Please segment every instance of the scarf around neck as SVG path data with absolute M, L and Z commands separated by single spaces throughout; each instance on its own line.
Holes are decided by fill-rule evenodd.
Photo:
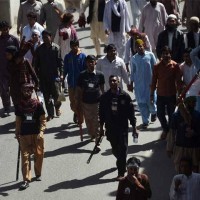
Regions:
M 122 0 L 118 0 L 116 3 L 115 0 L 111 0 L 111 6 L 112 10 L 116 16 L 120 17 L 121 15 L 122 10 L 123 12 L 123 5 Z M 118 10 L 118 6 L 120 6 L 120 13 Z
M 39 101 L 37 99 L 33 98 L 27 99 L 29 100 L 25 99 L 22 98 L 20 103 L 19 106 L 19 110 L 20 112 L 28 114 L 29 113 L 34 113 L 36 110 L 39 103 Z

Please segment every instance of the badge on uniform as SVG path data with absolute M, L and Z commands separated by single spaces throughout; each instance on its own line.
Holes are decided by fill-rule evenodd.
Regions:
M 28 121 L 32 121 L 33 120 L 33 116 L 30 114 L 26 114 L 26 120 Z
M 94 88 L 94 84 L 93 83 L 89 83 L 88 86 L 90 88 Z

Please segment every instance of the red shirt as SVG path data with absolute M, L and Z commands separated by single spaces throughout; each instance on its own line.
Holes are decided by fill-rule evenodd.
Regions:
M 163 61 L 160 62 L 154 66 L 153 73 L 151 89 L 151 95 L 157 88 L 157 94 L 160 96 L 171 96 L 176 95 L 177 91 L 181 92 L 180 91 L 182 83 L 181 82 L 181 71 L 178 64 L 175 61 L 171 60 L 170 63 L 166 64 L 163 63 Z

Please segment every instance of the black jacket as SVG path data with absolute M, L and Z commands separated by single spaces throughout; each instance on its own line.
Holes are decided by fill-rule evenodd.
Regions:
M 177 29 L 174 33 L 172 41 L 172 60 L 173 60 L 178 63 L 182 62 L 183 59 L 182 59 L 184 48 L 185 50 L 184 36 L 182 32 L 178 30 Z M 156 52 L 159 59 L 161 58 L 161 51 L 164 46 L 169 46 L 168 43 L 168 30 L 164 30 L 159 34 L 156 48 Z
M 188 32 L 186 36 L 187 36 L 188 48 L 190 47 L 190 48 L 194 49 L 195 47 L 195 43 L 194 34 L 191 30 L 190 32 Z M 199 35 L 199 46 L 200 44 L 200 33 Z
M 113 134 L 121 133 L 121 131 L 127 131 L 128 129 L 128 121 L 129 119 L 130 123 L 134 128 L 136 125 L 136 120 L 135 116 L 134 107 L 130 95 L 120 89 L 119 94 L 115 94 L 111 93 L 111 90 L 109 90 L 102 95 L 100 99 L 99 110 L 99 114 L 100 124 L 104 126 L 104 122 L 107 131 L 113 132 Z M 117 105 L 113 110 L 114 102 L 116 106 Z

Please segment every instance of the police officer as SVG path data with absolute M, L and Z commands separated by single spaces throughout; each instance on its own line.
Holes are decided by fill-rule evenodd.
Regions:
M 136 130 L 136 121 L 134 109 L 131 98 L 128 94 L 119 88 L 119 80 L 117 76 L 111 75 L 109 78 L 109 82 L 110 88 L 107 92 L 102 95 L 100 99 L 99 111 L 100 125 L 100 134 L 103 135 L 105 130 L 103 129 L 104 123 L 106 129 L 105 134 L 112 147 L 112 151 L 117 160 L 117 164 L 118 174 L 117 179 L 118 181 L 122 179 L 126 170 L 126 162 L 128 143 L 128 119 L 133 128 L 133 135 L 139 136 Z
M 76 92 L 77 108 L 78 112 L 81 108 L 82 109 L 86 124 L 88 132 L 88 133 L 91 137 L 91 141 L 95 141 L 97 139 L 99 126 L 98 117 L 98 112 L 99 100 L 101 95 L 104 91 L 104 85 L 105 81 L 103 73 L 95 69 L 96 63 L 96 57 L 93 55 L 88 55 L 86 58 L 86 62 L 87 70 L 82 71 L 80 74 L 77 84 Z M 98 146 L 98 151 L 100 150 L 100 146 Z
M 34 168 L 36 177 L 36 181 L 41 181 L 41 175 L 43 159 L 44 151 L 44 136 L 43 136 L 46 126 L 46 122 L 45 113 L 42 104 L 36 99 L 31 98 L 34 86 L 31 84 L 23 84 L 22 87 L 22 97 L 21 101 L 16 108 L 15 115 L 16 113 L 16 138 L 18 139 L 20 146 L 22 161 L 22 170 L 23 178 L 24 182 L 20 185 L 20 190 L 23 190 L 29 187 L 29 183 L 31 180 L 31 173 L 30 158 L 31 154 L 34 154 Z

